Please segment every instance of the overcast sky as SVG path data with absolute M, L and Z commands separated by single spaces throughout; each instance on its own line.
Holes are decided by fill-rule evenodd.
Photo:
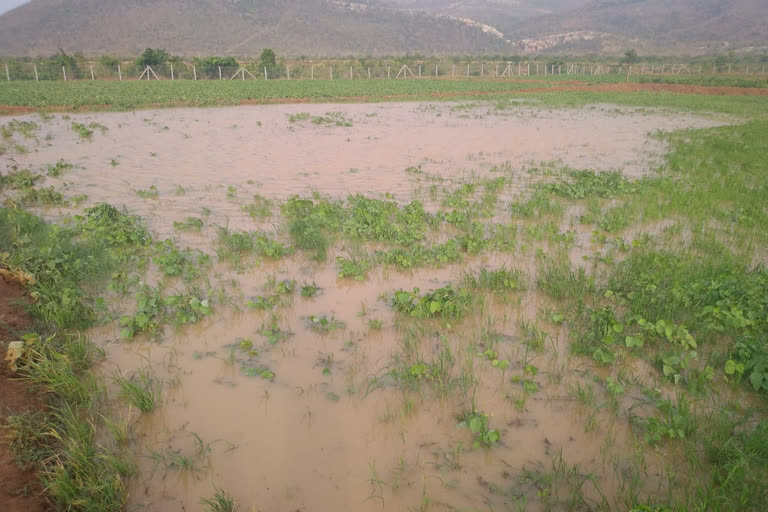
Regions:
M 29 0 L 0 0 L 0 14 L 1 14 L 28 1 Z

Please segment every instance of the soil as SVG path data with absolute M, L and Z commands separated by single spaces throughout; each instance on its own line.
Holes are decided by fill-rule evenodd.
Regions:
M 28 384 L 16 378 L 9 370 L 5 360 L 6 342 L 15 339 L 18 332 L 23 332 L 31 326 L 32 320 L 18 303 L 24 300 L 24 292 L 18 285 L 9 283 L 0 277 L 0 425 L 4 424 L 5 416 L 21 413 L 32 408 L 42 408 L 42 402 L 32 394 Z M 50 510 L 42 494 L 42 487 L 35 472 L 31 470 L 24 471 L 19 468 L 10 452 L 5 437 L 0 429 L 0 509 L 4 512 L 33 512 Z

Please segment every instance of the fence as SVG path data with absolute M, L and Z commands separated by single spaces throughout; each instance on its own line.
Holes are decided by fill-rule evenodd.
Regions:
M 713 75 L 766 76 L 766 65 L 711 65 L 636 63 L 631 65 L 581 62 L 558 63 L 535 61 L 476 61 L 464 63 L 445 61 L 394 63 L 367 66 L 356 61 L 350 62 L 327 61 L 309 62 L 291 62 L 275 67 L 262 67 L 256 64 L 245 64 L 239 67 L 202 66 L 184 62 L 142 67 L 129 62 L 107 67 L 97 62 L 89 62 L 75 66 L 62 66 L 46 62 L 37 63 L 16 61 L 2 62 L 6 81 L 21 80 L 37 81 L 108 80 L 259 80 L 368 79 L 433 78 L 501 78 L 543 76 L 626 76 L 628 80 L 632 76 Z

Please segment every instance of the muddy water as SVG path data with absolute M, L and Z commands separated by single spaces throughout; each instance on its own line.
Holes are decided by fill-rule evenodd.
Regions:
M 338 278 L 333 256 L 344 252 L 342 243 L 324 264 L 296 255 L 277 263 L 251 261 L 237 269 L 220 262 L 207 278 L 211 286 L 226 288 L 229 300 L 216 305 L 216 314 L 193 326 L 165 330 L 159 341 L 142 338 L 121 342 L 115 322 L 92 331 L 91 337 L 109 353 L 102 369 L 107 375 L 149 365 L 164 384 L 164 404 L 157 411 L 143 415 L 114 400 L 118 415 L 128 418 L 141 473 L 131 485 L 130 510 L 153 511 L 200 510 L 199 498 L 213 495 L 212 484 L 231 492 L 242 510 L 278 511 L 377 510 L 534 510 L 564 507 L 578 481 L 585 499 L 600 502 L 599 486 L 610 501 L 634 468 L 643 468 L 640 491 L 662 494 L 669 462 L 656 454 L 637 454 L 626 414 L 585 406 L 575 398 L 574 385 L 594 387 L 599 405 L 608 402 L 586 361 L 568 356 L 567 327 L 547 323 L 546 315 L 558 307 L 532 290 L 506 298 L 488 295 L 476 315 L 456 322 L 412 321 L 395 315 L 381 296 L 399 288 L 429 290 L 457 280 L 465 268 L 511 266 L 527 270 L 529 283 L 535 282 L 534 250 L 469 258 L 464 264 L 406 272 L 375 268 L 362 283 Z M 450 104 L 272 106 L 58 116 L 42 126 L 52 139 L 15 158 L 21 166 L 35 168 L 62 158 L 78 167 L 48 181 L 71 195 L 87 194 L 86 205 L 105 200 L 143 216 L 160 238 L 171 237 L 215 255 L 213 225 L 252 229 L 280 222 L 272 219 L 258 225 L 240 209 L 255 194 L 274 199 L 315 191 L 341 198 L 356 192 L 377 196 L 390 192 L 400 201 L 410 200 L 426 186 L 420 177 L 404 173 L 405 167 L 421 165 L 429 175 L 450 180 L 495 177 L 492 168 L 501 165 L 514 177 L 510 198 L 522 190 L 530 178 L 523 170 L 527 164 L 555 160 L 575 168 L 619 169 L 636 176 L 650 171 L 664 148 L 648 133 L 713 123 L 692 117 L 618 114 L 607 108 L 555 112 L 524 107 L 498 112 L 487 106 L 468 108 Z M 453 376 L 468 375 L 472 380 L 439 393 L 428 383 L 419 391 L 400 390 L 388 375 L 394 361 L 410 352 L 429 362 L 450 351 Z M 317 283 L 322 292 L 310 299 L 295 293 L 273 313 L 287 338 L 273 345 L 261 333 L 272 313 L 249 310 L 244 303 L 260 293 L 270 277 Z M 470 431 L 459 426 L 461 414 L 474 408 L 489 414 L 489 426 L 500 431 L 501 443 L 490 450 L 474 447 Z M 82 142 L 70 128 L 71 121 L 103 123 L 109 130 Z M 201 234 L 177 234 L 171 224 L 188 216 L 203 216 L 207 223 Z M 521 320 L 535 325 L 544 333 L 544 347 L 538 351 L 525 347 Z M 310 329 L 311 314 L 339 319 L 345 325 L 323 335 Z M 482 333 L 495 332 L 493 350 L 510 365 L 502 371 L 481 355 L 490 342 Z M 338 111 L 352 126 L 318 125 L 310 118 Z M 153 454 L 188 456 L 189 469 L 157 462 Z M 588 233 L 580 233 L 574 255 L 591 252 Z M 530 378 L 541 390 L 527 393 L 513 377 Z M 273 381 L 248 375 L 248 367 L 273 371 Z M 159 199 L 141 199 L 135 191 L 157 187 Z M 291 121 L 289 116 L 309 112 L 310 119 Z M 253 341 L 253 352 L 239 348 L 245 339 Z M 523 372 L 527 364 L 537 367 L 534 377 Z M 127 302 L 114 299 L 116 315 Z M 184 287 L 171 281 L 169 289 Z

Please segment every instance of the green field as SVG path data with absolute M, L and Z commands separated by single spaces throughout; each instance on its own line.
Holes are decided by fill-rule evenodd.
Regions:
M 316 102 L 351 101 L 370 101 L 439 99 L 442 95 L 448 99 L 486 95 L 502 98 L 524 89 L 544 89 L 571 84 L 576 79 L 580 86 L 588 87 L 626 81 L 626 77 L 615 75 L 580 77 L 557 75 L 545 77 L 525 77 L 513 80 L 464 79 L 328 80 L 218 81 L 214 80 L 186 81 L 160 81 L 144 82 L 132 81 L 10 82 L 0 82 L 0 106 L 26 107 L 43 110 L 48 109 L 59 110 L 63 109 L 128 110 L 142 108 L 172 106 L 203 106 L 234 105 L 245 102 L 311 101 Z M 677 76 L 663 77 L 633 76 L 631 81 L 641 83 L 665 83 L 713 86 L 768 87 L 768 80 L 751 78 L 692 76 Z M 585 96 L 581 93 L 567 93 L 565 101 L 591 101 L 592 96 Z M 606 99 L 624 101 L 622 95 L 607 95 Z M 663 94 L 653 94 L 649 98 L 662 97 L 660 104 L 668 103 Z M 639 103 L 653 105 L 656 100 L 650 98 Z M 683 100 L 683 104 L 701 103 Z

